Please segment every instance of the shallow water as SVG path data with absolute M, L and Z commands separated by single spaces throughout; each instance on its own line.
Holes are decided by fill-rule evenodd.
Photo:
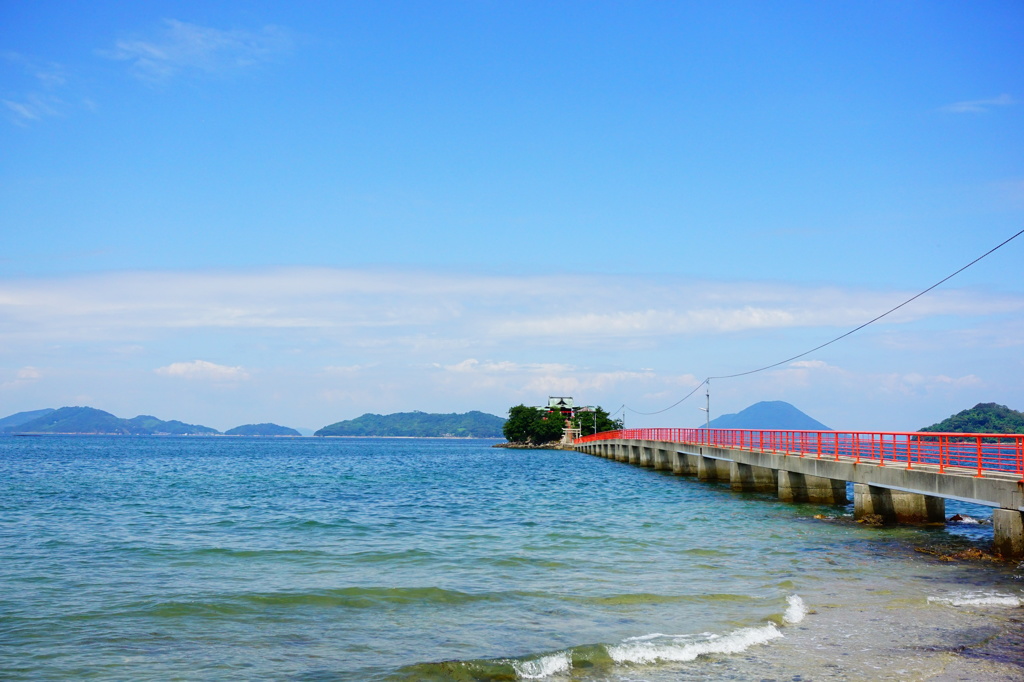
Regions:
M 976 523 L 941 529 L 869 529 L 839 518 L 849 509 L 795 505 L 572 452 L 492 449 L 490 441 L 369 439 L 294 439 L 45 437 L 0 439 L 0 665 L 6 679 L 218 679 L 229 677 L 312 680 L 469 679 L 629 680 L 732 679 L 923 679 L 963 665 L 975 679 L 999 679 L 1024 668 L 997 644 L 1016 632 L 1024 589 L 1017 566 L 941 561 L 914 548 L 963 547 L 986 542 L 992 530 Z M 983 516 L 984 509 L 949 505 L 947 512 Z

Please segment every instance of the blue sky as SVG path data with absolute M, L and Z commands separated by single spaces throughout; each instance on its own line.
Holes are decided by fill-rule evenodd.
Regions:
M 790 357 L 853 328 L 942 278 L 1024 227 L 1024 7 L 1018 2 L 559 3 L 474 1 L 406 3 L 1 3 L 0 24 L 0 413 L 84 403 L 127 417 L 145 413 L 223 428 L 261 420 L 312 429 L 366 412 L 504 410 L 565 394 L 613 409 L 625 403 L 627 425 L 688 426 L 703 421 L 694 399 L 656 416 L 708 376 L 739 372 Z M 1024 236 L 918 301 L 846 340 L 772 371 L 712 384 L 712 413 L 735 412 L 758 400 L 788 400 L 834 428 L 910 430 L 985 400 L 1024 408 Z

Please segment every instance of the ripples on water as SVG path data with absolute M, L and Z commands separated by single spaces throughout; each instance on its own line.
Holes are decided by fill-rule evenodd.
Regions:
M 880 530 L 812 519 L 815 514 L 840 515 L 844 510 L 791 504 L 576 453 L 491 449 L 491 441 L 403 440 L 45 437 L 0 439 L 0 666 L 9 679 L 219 679 L 227 677 L 315 680 L 454 680 L 499 679 L 649 680 L 813 676 L 820 679 L 915 678 L 941 670 L 957 646 L 980 643 L 1020 616 L 1022 586 L 1012 568 L 943 563 L 911 551 L 917 545 L 984 542 L 986 528 Z

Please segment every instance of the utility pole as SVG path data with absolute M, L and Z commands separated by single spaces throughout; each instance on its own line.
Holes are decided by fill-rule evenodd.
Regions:
M 709 429 L 710 427 L 710 379 L 706 381 L 706 428 Z
M 710 429 L 710 380 L 705 380 L 706 390 L 706 407 L 702 408 L 698 407 L 697 409 L 701 410 L 706 412 L 706 429 Z

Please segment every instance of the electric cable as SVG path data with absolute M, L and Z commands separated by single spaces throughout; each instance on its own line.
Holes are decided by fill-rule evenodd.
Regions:
M 624 408 L 641 415 L 652 415 L 659 414 L 673 408 L 689 398 L 712 379 L 729 379 L 758 373 L 793 361 L 830 345 L 880 320 L 926 294 L 998 250 L 1024 233 L 1023 229 L 1018 232 L 944 278 L 896 306 L 868 321 L 830 340 L 811 349 L 786 359 L 752 370 L 726 375 L 707 377 L 692 391 L 680 400 L 666 408 L 653 412 L 641 412 L 625 406 Z

